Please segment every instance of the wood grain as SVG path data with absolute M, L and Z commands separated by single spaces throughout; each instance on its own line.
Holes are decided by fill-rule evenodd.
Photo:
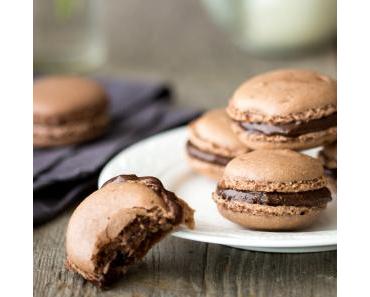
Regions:
M 336 252 L 331 252 L 300 254 L 278 254 L 246 251 L 214 244 L 206 244 L 170 237 L 161 242 L 152 249 L 142 262 L 132 268 L 126 276 L 109 290 L 100 290 L 77 275 L 66 270 L 63 265 L 65 256 L 64 245 L 64 234 L 70 213 L 69 211 L 51 222 L 34 230 L 34 296 L 172 296 L 274 296 L 278 297 L 303 296 L 336 296 Z
M 109 291 L 103 291 L 84 281 L 78 276 L 64 270 L 64 237 L 66 225 L 71 212 L 67 211 L 56 219 L 34 230 L 34 297 L 109 296 L 272 296 L 276 297 L 305 296 L 336 296 L 336 252 L 331 252 L 304 254 L 277 254 L 245 251 L 219 245 L 200 243 L 169 237 L 153 248 L 142 262 L 131 269 L 127 275 Z M 281 67 L 307 67 L 336 77 L 336 50 L 335 46 L 307 56 L 288 59 L 265 59 L 253 57 L 234 46 L 227 35 L 212 24 L 198 0 L 185 1 L 163 0 L 151 1 L 137 0 L 112 0 L 105 3 L 105 27 L 110 48 L 108 61 L 96 74 L 110 76 L 169 81 L 176 91 L 175 100 L 178 105 L 205 108 L 224 106 L 235 87 L 250 76 L 268 70 Z

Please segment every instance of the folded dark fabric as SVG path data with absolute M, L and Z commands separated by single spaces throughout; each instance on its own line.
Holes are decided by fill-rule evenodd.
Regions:
M 103 137 L 85 144 L 47 149 L 34 149 L 33 156 L 34 210 L 34 225 L 38 225 L 51 219 L 67 207 L 83 198 L 97 187 L 97 178 L 101 169 L 111 157 L 124 148 L 142 139 L 168 129 L 183 125 L 198 116 L 200 112 L 195 110 L 172 107 L 170 100 L 171 96 L 169 88 L 161 84 L 137 82 L 132 81 L 100 80 L 110 96 L 110 111 L 112 119 L 109 130 Z

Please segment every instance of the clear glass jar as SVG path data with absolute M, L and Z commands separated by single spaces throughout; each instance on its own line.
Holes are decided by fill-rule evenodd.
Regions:
M 104 62 L 106 54 L 106 49 L 102 31 L 101 20 L 101 0 L 34 0 L 34 67 L 36 72 L 86 72 L 99 66 Z
M 334 40 L 336 33 L 336 0 L 203 0 L 206 8 L 217 23 L 229 32 L 236 43 L 241 47 L 256 53 L 265 53 L 278 54 L 291 53 L 295 51 L 300 50 L 315 48 Z

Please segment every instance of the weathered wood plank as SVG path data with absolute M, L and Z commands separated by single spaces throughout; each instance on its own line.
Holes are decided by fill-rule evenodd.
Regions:
M 199 243 L 170 237 L 153 248 L 144 261 L 131 269 L 128 274 L 109 291 L 103 291 L 84 281 L 77 275 L 67 271 L 63 268 L 64 254 L 64 235 L 69 213 L 67 213 L 34 231 L 34 296 L 41 296 L 214 296 L 275 296 L 279 297 L 300 296 L 304 291 L 304 296 L 335 296 L 336 276 L 336 252 L 301 254 L 276 254 L 245 251 L 219 245 Z
M 208 254 L 208 259 L 212 259 L 207 264 L 207 281 L 211 283 L 208 293 L 215 296 L 314 296 L 336 296 L 334 291 L 336 274 L 336 252 L 315 253 L 303 254 L 280 254 L 243 251 L 217 245 L 209 245 Z

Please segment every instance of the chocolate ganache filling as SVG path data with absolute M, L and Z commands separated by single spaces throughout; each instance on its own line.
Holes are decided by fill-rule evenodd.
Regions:
M 232 158 L 219 155 L 204 151 L 200 149 L 193 144 L 189 141 L 188 141 L 186 145 L 187 151 L 189 155 L 193 157 L 202 161 L 214 164 L 221 166 L 226 166 L 227 164 Z
M 282 206 L 311 207 L 320 207 L 325 206 L 327 202 L 331 201 L 331 194 L 329 189 L 325 187 L 320 189 L 302 192 L 262 192 L 246 191 L 222 188 L 218 187 L 216 191 L 217 195 L 224 199 L 229 201 L 231 200 L 244 202 L 252 204 L 256 204 L 272 206 Z
M 325 130 L 331 127 L 335 127 L 337 124 L 337 112 L 330 115 L 319 119 L 317 119 L 306 121 L 296 121 L 288 123 L 272 125 L 270 124 L 258 122 L 238 122 L 243 129 L 254 132 L 259 132 L 269 136 L 274 135 L 279 135 L 291 137 L 295 137 L 303 134 Z

